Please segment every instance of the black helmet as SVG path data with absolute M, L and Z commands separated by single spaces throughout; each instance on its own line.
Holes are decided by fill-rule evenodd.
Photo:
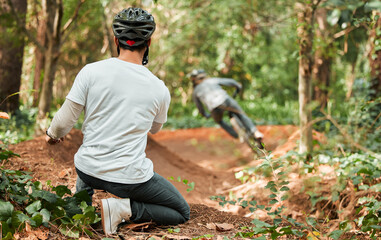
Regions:
M 200 69 L 193 69 L 195 70 L 191 70 L 193 71 L 189 74 L 192 80 L 196 80 L 203 79 L 207 77 L 207 75 L 205 71 L 206 70 Z
M 128 49 L 132 49 L 133 47 L 137 47 L 141 45 L 146 43 L 151 37 L 155 30 L 156 26 L 154 18 L 151 14 L 144 10 L 140 8 L 134 8 L 130 7 L 119 12 L 114 18 L 112 26 L 115 37 L 119 40 L 119 43 Z

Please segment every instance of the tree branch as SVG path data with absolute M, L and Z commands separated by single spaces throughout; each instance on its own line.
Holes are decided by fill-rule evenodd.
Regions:
M 39 49 L 43 54 L 46 50 L 46 48 L 42 45 L 40 43 L 31 33 L 25 26 L 21 21 L 13 5 L 11 0 L 7 0 L 8 4 L 12 13 L 13 14 L 17 24 L 23 31 L 30 41 L 32 41 Z
M 63 36 L 68 29 L 69 29 L 73 22 L 77 19 L 79 11 L 79 10 L 82 5 L 86 0 L 78 0 L 78 3 L 76 8 L 72 16 L 66 23 L 63 28 L 61 32 L 61 33 Z
M 358 149 L 359 149 L 367 153 L 373 155 L 377 155 L 374 152 L 362 146 L 353 140 L 353 139 L 332 117 L 332 116 L 326 113 L 322 110 L 320 111 L 325 115 L 327 119 L 333 123 L 333 124 L 340 132 L 350 143 L 352 145 Z

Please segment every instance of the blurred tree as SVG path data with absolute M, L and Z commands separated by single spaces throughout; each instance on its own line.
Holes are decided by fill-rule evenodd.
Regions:
M 313 53 L 312 48 L 313 44 L 314 22 L 314 15 L 317 8 L 321 1 L 317 0 L 312 1 L 308 0 L 303 1 L 300 1 L 295 4 L 295 8 L 298 18 L 298 29 L 297 29 L 299 40 L 300 49 L 299 52 L 299 83 L 298 87 L 299 91 L 299 107 L 300 129 L 300 134 L 299 153 L 312 153 L 312 126 L 309 124 L 311 120 L 311 107 L 312 69 Z
M 8 0 L 6 1 L 0 1 L 0 30 L 2 33 L 0 37 L 0 110 L 11 112 L 16 111 L 19 107 L 19 95 L 16 94 L 4 101 L 9 95 L 19 92 L 21 80 L 21 73 L 23 60 L 24 44 L 24 36 L 15 22 L 15 15 L 19 21 L 20 25 L 25 26 L 26 13 L 27 7 L 27 0 Z
M 372 90 L 371 95 L 371 99 L 375 100 L 376 99 L 381 96 L 381 11 L 373 11 L 373 16 L 374 22 L 373 27 L 370 34 L 370 39 L 369 37 L 371 49 L 369 56 L 369 60 L 371 68 L 371 88 Z
M 33 94 L 33 106 L 36 107 L 38 106 L 39 94 L 41 90 L 41 83 L 43 79 L 43 71 L 45 63 L 45 59 L 44 52 L 41 48 L 37 47 L 35 49 L 35 64 L 33 82 L 33 88 L 35 91 Z M 37 41 L 42 45 L 40 46 L 45 46 L 47 39 L 47 33 L 46 35 L 47 27 L 47 15 L 46 17 L 47 10 L 46 8 L 47 6 L 45 1 L 41 3 L 36 1 L 32 1 L 33 8 L 36 12 L 35 15 L 37 30 Z
M 44 16 L 47 23 L 47 29 L 46 34 L 47 40 L 43 46 L 44 56 L 44 74 L 38 107 L 37 126 L 41 129 L 47 128 L 46 126 L 39 124 L 45 120 L 47 114 L 50 110 L 52 100 L 53 84 L 57 67 L 58 60 L 60 55 L 60 49 L 73 22 L 77 19 L 80 7 L 87 0 L 78 0 L 76 9 L 74 11 L 72 16 L 62 27 L 63 7 L 62 0 L 43 0 L 42 3 L 44 12 Z
M 52 98 L 52 90 L 58 61 L 60 54 L 60 50 L 63 43 L 65 41 L 70 29 L 77 18 L 81 5 L 87 0 L 79 0 L 76 2 L 76 6 L 71 17 L 66 22 L 62 27 L 62 18 L 64 13 L 62 0 L 43 0 L 41 3 L 41 11 L 43 22 L 46 22 L 45 38 L 41 32 L 40 39 L 36 39 L 31 30 L 27 29 L 20 18 L 15 14 L 13 14 L 19 27 L 23 29 L 25 34 L 28 36 L 29 40 L 33 42 L 39 49 L 44 56 L 35 60 L 44 61 L 44 63 L 36 63 L 36 65 L 43 66 L 43 78 L 42 85 L 38 107 L 39 111 L 38 112 L 36 134 L 39 134 L 43 131 L 37 131 L 46 128 L 44 124 L 45 120 L 50 109 Z M 15 8 L 11 5 L 12 12 L 15 12 Z M 43 39 L 43 42 L 38 41 Z
M 331 67 L 334 55 L 332 52 L 334 47 L 332 40 L 332 27 L 329 26 L 327 20 L 327 8 L 320 8 L 316 10 L 315 19 L 317 25 L 315 33 L 315 48 L 312 71 L 313 93 L 313 99 L 318 102 L 321 108 L 325 108 L 327 104 L 328 98 L 328 91 L 330 83 L 331 73 Z

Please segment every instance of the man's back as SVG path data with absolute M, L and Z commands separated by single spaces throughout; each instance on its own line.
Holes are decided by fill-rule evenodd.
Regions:
M 114 57 L 85 66 L 78 75 L 72 89 L 66 98 L 85 106 L 85 117 L 83 125 L 84 141 L 75 158 L 77 168 L 90 175 L 99 177 L 108 181 L 117 181 L 127 183 L 141 182 L 152 177 L 152 162 L 146 158 L 145 153 L 147 134 L 151 127 L 153 121 L 161 123 L 166 122 L 166 115 L 170 99 L 169 92 L 162 81 L 157 78 L 144 66 L 123 61 Z

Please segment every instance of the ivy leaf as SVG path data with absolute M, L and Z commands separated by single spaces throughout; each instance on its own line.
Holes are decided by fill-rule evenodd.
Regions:
M 32 215 L 37 212 L 41 209 L 41 201 L 39 200 L 37 201 L 36 201 L 27 206 L 25 209 L 27 212 L 28 213 Z
M 43 222 L 43 216 L 41 214 L 37 213 L 30 219 L 30 223 L 32 227 L 37 227 L 41 226 L 41 225 Z
M 265 227 L 269 228 L 273 226 L 267 223 L 262 221 L 261 221 L 257 219 L 255 219 L 250 222 L 254 224 L 255 224 L 256 227 L 261 227 L 259 228 L 264 227 Z
M 57 195 L 54 194 L 50 192 L 43 190 L 34 190 L 31 195 L 32 197 L 45 200 L 49 202 L 50 203 L 55 203 L 57 200 Z
M 14 206 L 9 202 L 6 202 L 0 201 L 0 221 L 5 221 L 9 219 L 11 217 L 14 210 Z
M 55 187 L 54 188 L 53 186 L 52 191 L 55 191 L 57 195 L 61 198 L 66 194 L 67 194 L 71 195 L 71 191 L 69 190 L 67 186 L 61 185 Z
M 74 197 L 80 201 L 80 202 L 85 201 L 86 203 L 90 203 L 91 201 L 91 199 L 89 195 L 86 190 L 85 190 L 78 192 L 73 195 L 73 197 Z
M 50 220 L 51 216 L 50 212 L 46 209 L 45 208 L 41 210 L 40 213 L 41 214 L 43 218 L 43 222 L 46 223 L 48 223 Z
M 18 228 L 25 222 L 30 220 L 30 218 L 26 215 L 20 211 L 14 211 L 12 215 L 12 221 L 11 219 L 12 225 L 14 228 Z

